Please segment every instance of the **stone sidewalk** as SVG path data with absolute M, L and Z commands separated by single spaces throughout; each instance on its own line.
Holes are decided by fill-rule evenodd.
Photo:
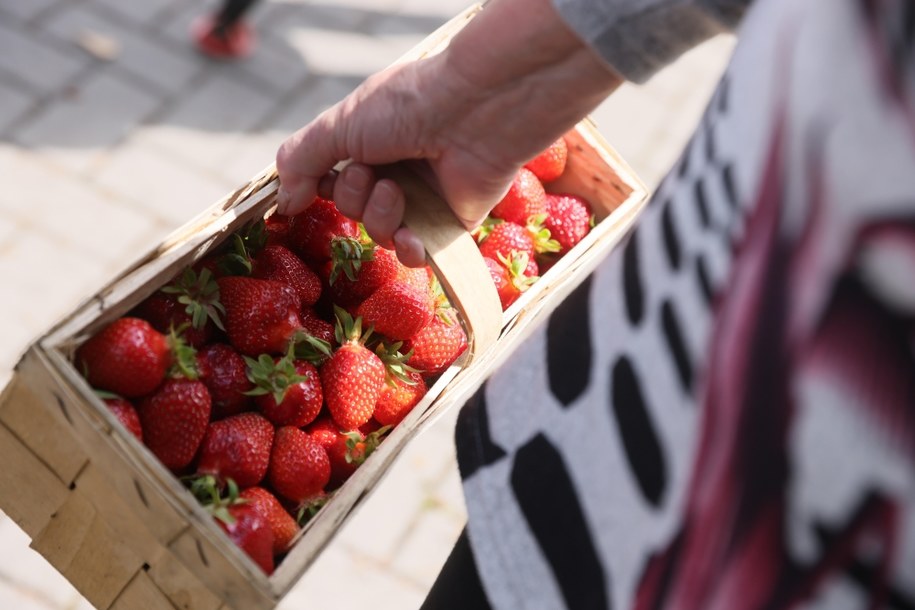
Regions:
M 214 63 L 196 55 L 186 38 L 190 22 L 214 3 L 179 0 L 0 0 L 0 285 L 6 297 L 0 323 L 0 385 L 5 383 L 21 351 L 51 324 L 166 235 L 270 162 L 281 139 L 356 86 L 364 77 L 388 64 L 466 6 L 466 0 L 337 0 L 333 1 L 263 0 L 252 16 L 262 39 L 254 57 L 239 63 Z M 280 608 L 354 608 L 406 609 L 418 607 L 466 520 L 451 440 L 455 413 L 448 414 L 409 447 L 380 487 L 286 599 Z M 722 36 L 691 52 L 644 87 L 624 87 L 593 114 L 601 130 L 650 185 L 655 185 L 688 136 L 734 43 Z M 91 608 L 42 558 L 28 548 L 29 539 L 0 512 L 0 608 L 22 610 Z

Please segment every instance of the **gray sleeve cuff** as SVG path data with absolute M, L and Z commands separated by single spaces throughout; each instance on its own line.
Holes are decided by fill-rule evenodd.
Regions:
M 622 76 L 628 80 L 638 83 L 644 82 L 660 69 L 694 46 L 716 34 L 736 27 L 749 0 L 553 0 L 554 6 L 567 25 L 574 31 Z

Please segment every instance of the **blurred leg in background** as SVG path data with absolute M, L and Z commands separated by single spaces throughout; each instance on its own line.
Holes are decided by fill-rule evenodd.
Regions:
M 199 51 L 208 56 L 220 59 L 234 59 L 248 56 L 253 50 L 255 42 L 255 34 L 249 23 L 245 21 L 244 16 L 258 0 L 224 0 L 220 9 L 215 14 L 201 17 L 193 26 L 192 35 L 195 43 Z

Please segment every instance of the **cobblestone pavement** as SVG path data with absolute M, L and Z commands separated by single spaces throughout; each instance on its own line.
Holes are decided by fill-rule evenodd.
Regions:
M 0 385 L 5 383 L 23 348 L 110 277 L 187 220 L 269 163 L 283 137 L 343 96 L 369 74 L 388 64 L 465 6 L 465 0 L 336 0 L 332 1 L 264 0 L 252 14 L 261 39 L 255 56 L 240 63 L 214 63 L 196 55 L 186 37 L 190 22 L 214 3 L 179 0 L 0 0 L 0 285 L 5 296 L 0 325 Z M 455 414 L 451 412 L 410 446 L 378 489 L 286 599 L 280 608 L 354 608 L 405 609 L 418 607 L 466 520 L 451 440 Z M 734 42 L 721 36 L 695 50 L 642 87 L 625 86 L 593 114 L 602 131 L 651 186 L 674 160 L 700 112 Z M 0 512 L 0 609 L 68 610 L 92 607 L 29 546 L 28 536 Z M 110 56 L 105 59 L 86 50 L 101 41 Z

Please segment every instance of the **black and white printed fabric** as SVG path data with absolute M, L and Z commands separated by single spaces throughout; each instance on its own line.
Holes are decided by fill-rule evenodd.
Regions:
M 682 610 L 915 608 L 915 4 L 905 0 L 757 0 L 741 24 L 739 45 L 689 147 L 650 202 L 630 236 L 461 411 L 456 438 L 469 515 L 468 530 L 483 585 L 494 607 L 506 610 L 597 609 Z

